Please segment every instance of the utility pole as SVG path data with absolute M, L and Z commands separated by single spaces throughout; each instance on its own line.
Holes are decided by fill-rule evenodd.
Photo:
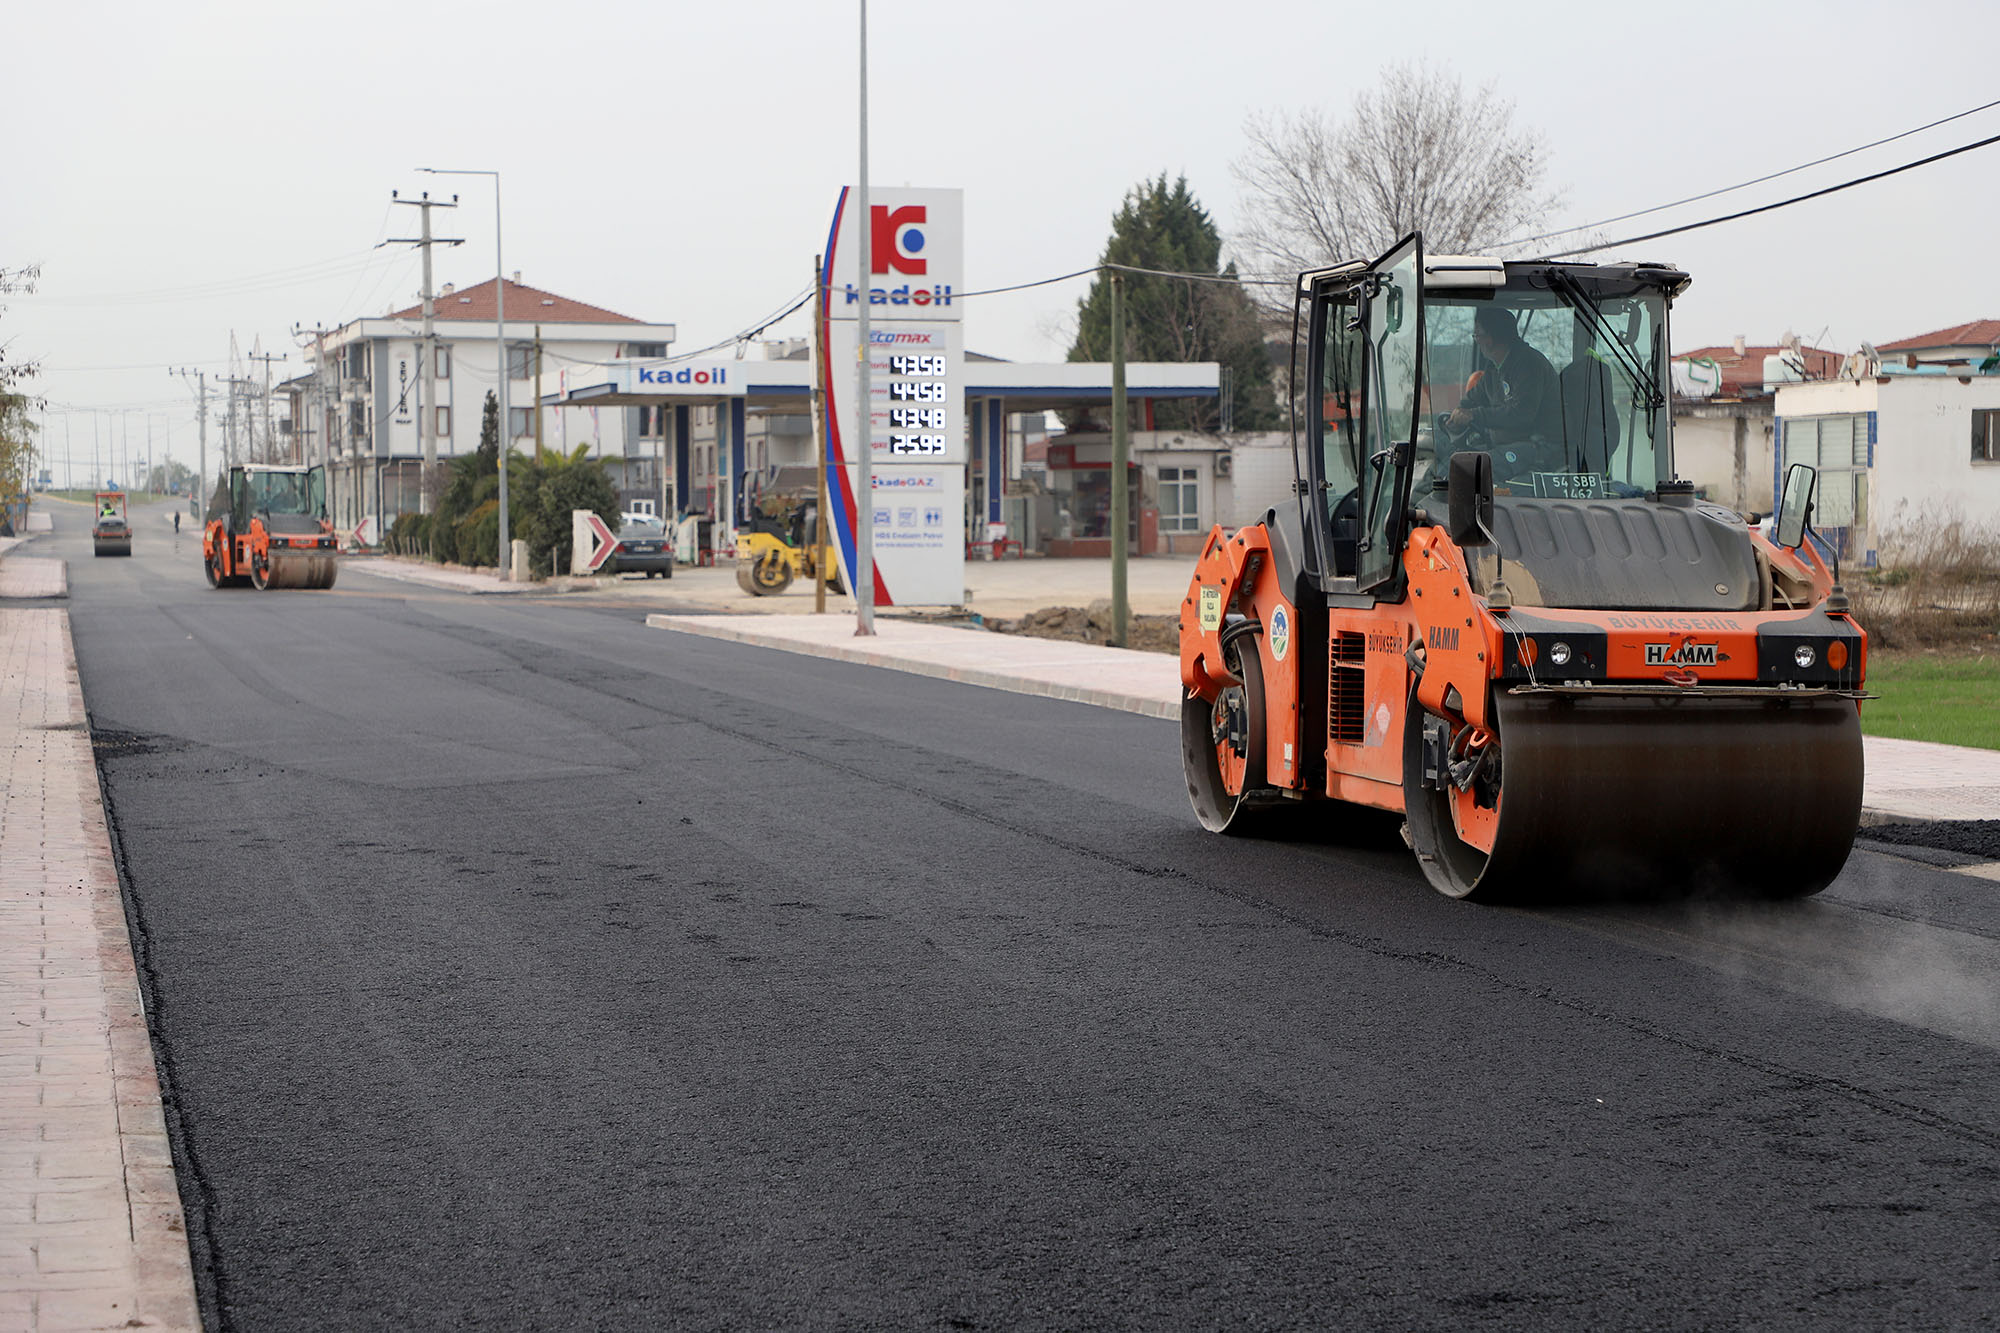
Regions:
M 417 416 L 422 458 L 419 492 L 419 513 L 429 514 L 432 510 L 436 465 L 436 437 L 434 425 L 435 381 L 434 306 L 433 273 L 431 249 L 434 244 L 460 245 L 461 240 L 435 238 L 432 233 L 431 210 L 438 207 L 456 208 L 457 196 L 453 195 L 451 201 L 433 201 L 425 191 L 418 200 L 402 200 L 392 191 L 392 203 L 419 208 L 421 217 L 420 237 L 400 238 L 383 244 L 415 244 L 422 248 L 422 329 L 420 347 L 420 401 Z M 503 467 L 505 451 L 503 422 Z M 500 372 L 504 376 L 507 370 L 503 364 Z
M 271 385 L 270 362 L 288 359 L 288 354 L 265 354 L 252 351 L 247 359 L 263 362 L 265 370 L 262 391 L 264 412 L 265 437 L 264 463 L 278 462 L 276 442 L 271 413 Z
M 254 381 L 239 377 L 231 377 L 224 380 L 230 391 L 225 419 L 225 470 L 238 464 L 239 458 L 246 462 L 255 462 L 253 451 L 247 449 L 239 453 L 237 445 L 237 429 L 248 424 L 243 407 L 246 391 L 256 388 Z M 254 446 L 254 435 L 250 443 Z
M 505 293 L 507 278 L 503 254 L 501 176 L 499 170 L 419 168 L 426 174 L 490 175 L 494 182 L 495 204 L 495 337 L 498 378 L 497 404 L 500 422 L 500 451 L 498 463 L 497 558 L 500 580 L 506 582 L 513 578 L 511 539 L 508 460 L 511 452 L 510 359 L 505 341 Z
M 1127 419 L 1126 360 L 1124 333 L 1123 274 L 1115 269 L 1108 274 L 1111 292 L 1112 391 L 1111 408 L 1112 446 L 1110 512 L 1111 592 L 1113 625 L 1111 646 L 1123 648 L 1129 645 L 1129 621 L 1126 536 L 1129 519 L 1128 468 L 1129 444 Z
M 331 444 L 333 429 L 327 418 L 336 399 L 339 379 L 334 378 L 332 391 L 328 386 L 328 367 L 325 348 L 326 329 L 316 326 L 312 331 L 295 324 L 293 331 L 295 339 L 310 334 L 314 340 L 314 381 L 315 409 L 309 435 L 320 437 L 319 462 L 325 479 L 327 514 L 330 521 L 337 512 L 334 471 L 331 465 Z M 300 446 L 300 461 L 310 466 L 312 461 L 310 446 L 302 442 Z M 298 439 L 298 426 L 295 422 L 294 435 Z
M 534 393 L 533 424 L 534 454 L 537 464 L 541 462 L 543 455 L 542 374 L 542 356 L 543 350 L 541 328 L 538 322 L 534 327 Z
M 857 636 L 874 636 L 875 575 L 873 545 L 874 511 L 872 468 L 872 353 L 870 320 L 872 295 L 872 221 L 868 167 L 867 0 L 860 0 L 859 121 L 859 157 L 857 213 L 859 310 L 858 315 L 859 364 L 855 414 L 857 472 L 855 589 L 857 600 Z

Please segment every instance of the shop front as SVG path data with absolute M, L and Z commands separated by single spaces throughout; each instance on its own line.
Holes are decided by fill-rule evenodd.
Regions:
M 1063 440 L 1049 443 L 1046 463 L 1054 508 L 1054 525 L 1046 553 L 1052 557 L 1108 557 L 1112 552 L 1112 445 L 1106 440 Z M 1127 461 L 1126 475 L 1128 523 L 1124 541 L 1129 555 L 1153 555 L 1159 550 L 1159 511 L 1138 463 Z

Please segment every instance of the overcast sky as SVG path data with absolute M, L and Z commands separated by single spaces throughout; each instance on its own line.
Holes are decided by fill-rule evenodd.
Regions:
M 9 125 L 7 186 L 0 193 L 0 266 L 42 265 L 39 293 L 8 298 L 0 329 L 10 360 L 40 360 L 57 443 L 61 408 L 125 409 L 192 461 L 192 398 L 168 366 L 227 372 L 230 338 L 301 360 L 291 332 L 412 304 L 420 281 L 413 251 L 376 243 L 413 233 L 415 210 L 390 208 L 391 190 L 462 196 L 437 229 L 467 243 L 437 254 L 437 281 L 471 285 L 494 273 L 492 181 L 418 175 L 421 165 L 502 170 L 506 264 L 528 283 L 644 320 L 677 323 L 681 351 L 731 337 L 804 291 L 839 188 L 856 174 L 855 0 L 575 5 L 354 0 L 338 5 L 30 1 L 10 8 L 0 122 Z M 1315 0 L 1119 3 L 1096 0 L 873 0 L 870 6 L 873 183 L 964 188 L 969 287 L 1030 281 L 1094 263 L 1122 195 L 1141 178 L 1181 172 L 1227 234 L 1241 206 L 1232 173 L 1249 113 L 1315 107 L 1340 112 L 1392 62 L 1421 58 L 1513 101 L 1517 123 L 1544 133 L 1564 224 L 1599 220 L 1795 165 L 1994 100 L 2000 7 L 1961 6 L 1932 20 L 1859 3 L 1621 6 L 1561 3 L 1358 5 Z M 1675 347 L 1798 334 L 1841 351 L 2000 313 L 1989 260 L 2000 214 L 2000 146 L 1760 218 L 1648 243 L 1625 257 L 1676 261 L 1696 277 L 1676 311 Z M 1999 109 L 1783 180 L 1607 229 L 1613 238 L 1770 201 L 2000 133 Z M 1082 282 L 982 300 L 966 314 L 968 348 L 1014 359 L 1061 359 Z

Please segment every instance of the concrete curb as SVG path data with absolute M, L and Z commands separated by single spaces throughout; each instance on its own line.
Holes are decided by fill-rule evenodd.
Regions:
M 501 581 L 497 576 L 381 556 L 344 554 L 339 557 L 339 568 L 343 570 L 472 595 L 515 595 L 537 591 L 550 591 L 545 585 L 531 583 L 519 584 Z
M 1039 639 L 1033 642 L 1043 661 L 1006 670 L 910 656 L 909 645 L 872 647 L 816 641 L 750 628 L 733 622 L 733 618 L 678 615 L 654 613 L 645 618 L 649 626 L 1019 693 L 1081 703 L 1165 719 L 1179 718 L 1179 701 L 1145 693 L 1094 686 L 1066 678 L 1102 665 L 1102 654 L 1118 654 L 1142 661 L 1160 656 Z M 920 628 L 878 619 L 878 631 L 885 637 Z M 959 629 L 935 629 L 944 635 L 969 636 L 973 631 Z
M 650 626 L 1022 693 L 1062 699 L 1167 719 L 1180 716 L 1178 661 L 1165 655 L 998 634 L 878 617 L 876 639 L 852 639 L 844 622 L 821 617 L 654 614 L 645 619 Z M 1865 735 L 1865 778 L 1862 824 L 2000 819 L 2000 752 Z

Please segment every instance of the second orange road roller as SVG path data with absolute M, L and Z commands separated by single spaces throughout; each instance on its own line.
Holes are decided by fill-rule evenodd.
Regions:
M 1235 834 L 1270 824 L 1274 809 L 1340 801 L 1402 813 L 1404 835 L 1432 886 L 1451 897 L 1493 899 L 1694 887 L 1775 899 L 1817 893 L 1842 870 L 1859 821 L 1863 770 L 1860 724 L 1868 643 L 1839 586 L 1837 557 L 1809 540 L 1814 470 L 1788 468 L 1770 524 L 1704 500 L 1675 472 L 1668 360 L 1668 309 L 1689 278 L 1673 266 L 1426 256 L 1416 234 L 1382 257 L 1302 275 L 1298 291 L 1303 419 L 1293 430 L 1299 467 L 1293 498 L 1243 530 L 1210 533 L 1180 613 L 1184 769 L 1195 814 L 1206 829 Z

